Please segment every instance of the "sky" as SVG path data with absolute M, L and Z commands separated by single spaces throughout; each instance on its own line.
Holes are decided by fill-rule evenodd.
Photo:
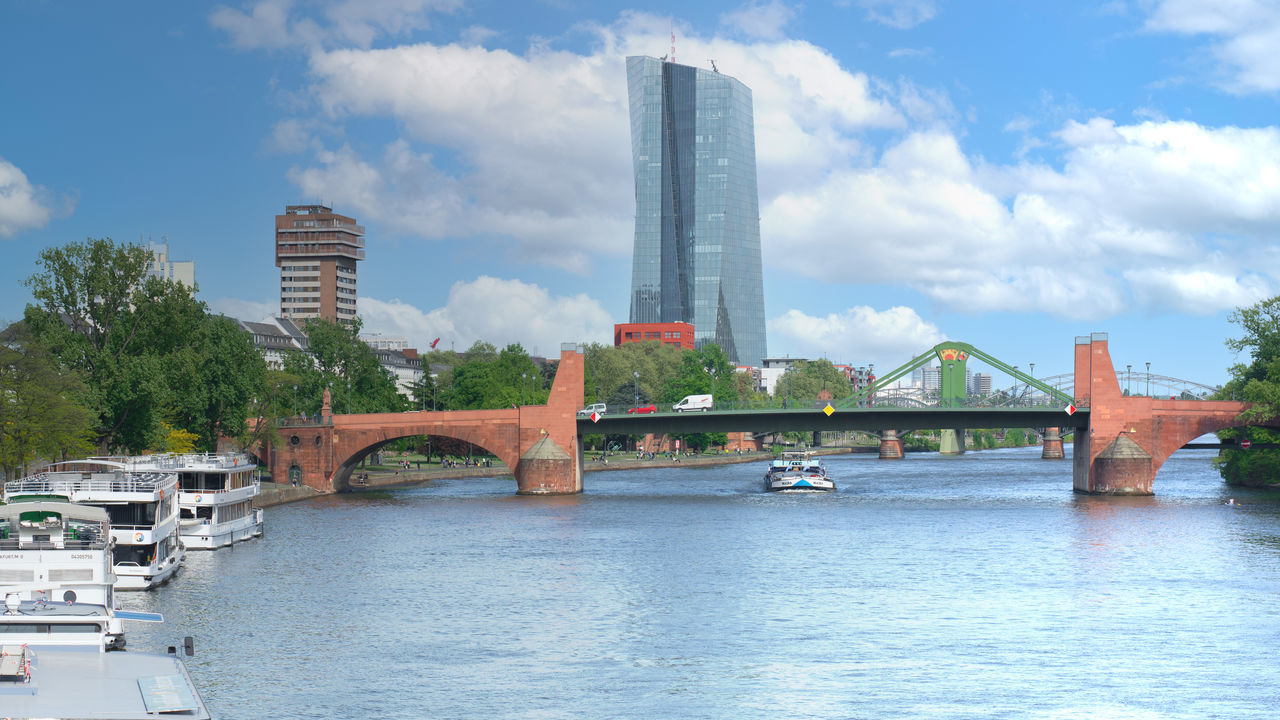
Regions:
M 1212 385 L 1224 383 L 1236 358 L 1224 342 L 1241 334 L 1228 315 L 1280 289 L 1280 130 L 1276 124 L 1280 69 L 1280 1 L 1127 0 L 1064 2 L 909 0 L 682 2 L 395 0 L 265 0 L 217 4 L 146 1 L 131 4 L 0 1 L 0 258 L 0 320 L 20 320 L 41 249 L 90 238 L 168 242 L 172 259 L 195 261 L 199 295 L 214 311 L 253 321 L 278 311 L 279 270 L 273 265 L 274 217 L 290 204 L 323 202 L 367 227 L 367 258 L 358 265 L 359 309 L 366 331 L 463 351 L 478 339 L 555 357 L 562 342 L 612 342 L 612 324 L 627 321 L 634 210 L 625 56 L 669 54 L 674 30 L 676 61 L 731 74 L 753 90 L 769 354 L 874 366 L 881 375 L 944 340 L 963 341 L 1039 377 L 1071 372 L 1074 337 L 1106 331 L 1115 364 Z

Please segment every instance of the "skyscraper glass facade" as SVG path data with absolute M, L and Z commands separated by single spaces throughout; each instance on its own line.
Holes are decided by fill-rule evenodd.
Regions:
M 684 322 L 694 324 L 697 347 L 713 341 L 724 349 L 733 363 L 758 366 L 766 355 L 762 271 L 751 90 L 736 79 L 719 73 L 642 56 L 627 57 L 627 67 L 636 198 L 636 210 L 630 322 Z

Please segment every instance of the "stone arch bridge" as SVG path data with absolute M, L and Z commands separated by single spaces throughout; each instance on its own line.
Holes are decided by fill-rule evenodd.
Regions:
M 645 414 L 641 415 L 610 414 L 595 421 L 576 416 L 584 397 L 584 358 L 577 344 L 563 346 L 559 366 L 547 404 L 498 410 L 408 412 L 376 414 L 334 415 L 326 401 L 319 419 L 284 422 L 279 445 L 265 453 L 275 478 L 291 478 L 324 493 L 346 490 L 359 461 L 389 442 L 408 436 L 435 435 L 459 439 L 487 449 L 512 469 L 519 494 L 569 494 L 583 491 L 582 433 L 587 432 L 631 434 L 779 430 L 882 430 L 887 428 L 1040 427 L 1074 428 L 1073 488 L 1081 493 L 1149 495 L 1158 470 L 1173 452 L 1202 434 L 1244 424 L 1237 419 L 1246 406 L 1239 402 L 1128 397 L 1121 390 L 1111 360 L 1106 333 L 1075 338 L 1074 414 L 1065 413 L 1063 407 L 1013 408 L 845 408 L 828 413 L 818 408 L 802 409 Z

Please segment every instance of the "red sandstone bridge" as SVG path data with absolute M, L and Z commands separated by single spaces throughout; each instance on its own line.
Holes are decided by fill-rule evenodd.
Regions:
M 413 436 L 434 435 L 459 439 L 490 451 L 512 470 L 519 494 L 569 494 L 583 491 L 583 432 L 623 433 L 819 430 L 823 431 L 985 427 L 1074 428 L 1073 488 L 1082 493 L 1150 495 L 1157 471 L 1173 452 L 1202 434 L 1240 425 L 1238 417 L 1246 406 L 1237 402 L 1128 397 L 1121 391 L 1110 356 L 1105 333 L 1076 339 L 1074 415 L 1057 408 L 845 408 L 829 414 L 817 409 L 712 412 L 671 415 L 621 415 L 604 417 L 597 423 L 576 416 L 583 403 L 584 359 L 576 344 L 562 349 L 559 367 L 547 404 L 499 410 L 445 411 L 334 415 L 326 401 L 318 421 L 286 422 L 281 428 L 282 443 L 267 453 L 274 478 L 292 477 L 323 493 L 345 490 L 360 461 L 394 439 Z M 882 441 L 882 457 L 901 457 L 901 442 L 890 431 Z

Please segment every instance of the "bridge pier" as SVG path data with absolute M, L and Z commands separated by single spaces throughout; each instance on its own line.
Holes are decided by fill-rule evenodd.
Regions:
M 1151 495 L 1155 475 L 1170 455 L 1191 440 L 1201 435 L 1242 424 L 1236 419 L 1246 406 L 1237 402 L 1163 399 L 1125 396 L 1121 391 L 1114 371 L 1106 333 L 1096 333 L 1091 336 L 1077 337 L 1075 347 L 1075 405 L 1089 408 L 1089 428 L 1076 428 L 1073 455 L 1073 487 L 1076 492 L 1092 494 Z
M 955 455 L 964 454 L 965 450 L 965 429 L 943 429 L 941 433 L 939 453 L 946 455 Z
M 892 459 L 899 460 L 904 458 L 904 447 L 903 440 L 897 436 L 897 430 L 882 430 L 880 434 L 880 438 L 879 459 Z
M 1065 456 L 1063 442 L 1060 429 L 1056 427 L 1046 428 L 1042 443 L 1042 459 L 1063 459 Z

